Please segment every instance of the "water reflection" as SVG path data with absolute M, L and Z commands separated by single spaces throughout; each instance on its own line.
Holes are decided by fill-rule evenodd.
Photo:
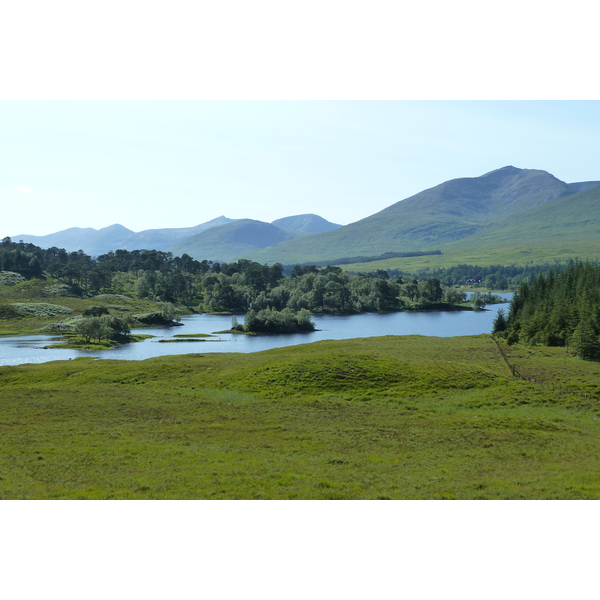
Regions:
M 217 334 L 200 342 L 159 343 L 159 340 L 173 339 L 178 334 L 209 334 L 231 328 L 231 316 L 201 314 L 182 318 L 182 327 L 139 329 L 132 332 L 156 336 L 141 342 L 118 346 L 110 350 L 96 351 L 65 349 L 44 349 L 44 346 L 60 341 L 60 337 L 39 335 L 7 338 L 0 338 L 0 365 L 13 365 L 71 359 L 84 356 L 106 359 L 141 360 L 157 356 L 194 353 L 235 352 L 246 353 L 325 340 L 332 340 L 389 335 L 419 335 L 446 337 L 490 333 L 498 308 L 508 305 L 499 305 L 484 311 L 408 312 L 343 316 L 313 316 L 318 331 L 304 334 L 293 334 L 273 336 L 250 336 L 230 334 Z M 243 316 L 237 315 L 238 322 L 243 323 Z

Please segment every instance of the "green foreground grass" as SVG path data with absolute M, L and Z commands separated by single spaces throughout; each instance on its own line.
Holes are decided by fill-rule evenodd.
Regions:
M 389 336 L 381 338 L 321 342 L 251 354 L 194 354 L 156 358 L 144 361 L 78 360 L 0 368 L 0 498 L 7 499 L 591 499 L 600 498 L 600 377 L 598 365 L 566 356 L 564 350 L 515 346 L 506 350 L 519 369 L 539 378 L 545 385 L 512 378 L 491 337 L 428 338 L 419 336 Z

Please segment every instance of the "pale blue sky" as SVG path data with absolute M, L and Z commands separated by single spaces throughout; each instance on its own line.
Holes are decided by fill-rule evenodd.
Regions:
M 135 231 L 152 228 L 193 226 L 221 215 L 269 221 L 294 214 L 315 213 L 342 225 L 356 221 L 429 187 L 457 177 L 472 177 L 508 165 L 546 170 L 565 182 L 600 179 L 597 143 L 600 138 L 600 101 L 83 101 L 5 101 L 0 104 L 0 192 L 3 204 L 0 235 L 45 234 L 74 226 L 101 228 L 117 222 Z

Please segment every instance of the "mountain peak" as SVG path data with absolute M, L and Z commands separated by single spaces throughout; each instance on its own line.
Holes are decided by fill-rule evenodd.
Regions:
M 107 233 L 118 232 L 123 232 L 132 233 L 134 232 L 125 227 L 119 224 L 114 224 L 101 229 L 99 231 Z
M 330 222 L 315 214 L 310 213 L 287 217 L 275 220 L 271 223 L 280 228 L 305 234 L 318 233 L 329 231 L 340 228 L 340 225 Z
M 481 176 L 481 177 L 485 177 L 493 175 L 501 175 L 516 174 L 520 172 L 524 171 L 524 169 L 517 168 L 511 165 L 510 165 L 497 169 L 493 170 Z

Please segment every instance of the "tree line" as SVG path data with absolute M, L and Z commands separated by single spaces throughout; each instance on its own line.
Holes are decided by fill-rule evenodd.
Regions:
M 531 283 L 523 282 L 513 296 L 507 316 L 500 310 L 495 320 L 493 332 L 506 338 L 509 345 L 517 342 L 553 346 L 564 346 L 583 358 L 590 359 L 600 358 L 600 265 L 588 262 L 573 261 L 563 270 L 551 269 L 545 274 L 540 272 Z
M 70 252 L 55 247 L 47 249 L 5 238 L 0 244 L 0 269 L 19 273 L 27 277 L 51 276 L 70 286 L 74 293 L 91 296 L 103 293 L 126 294 L 159 302 L 183 305 L 201 312 L 245 314 L 252 310 L 253 315 L 272 320 L 272 311 L 291 310 L 295 315 L 304 310 L 312 313 L 353 314 L 367 312 L 389 312 L 403 310 L 427 310 L 448 308 L 466 302 L 466 293 L 442 283 L 438 277 L 416 277 L 406 274 L 395 276 L 384 270 L 363 274 L 351 274 L 337 266 L 295 265 L 286 274 L 283 265 L 278 263 L 270 266 L 243 259 L 229 263 L 196 260 L 185 254 L 179 257 L 167 252 L 152 250 L 115 250 L 92 259 L 82 251 Z M 481 308 L 491 299 L 479 296 L 476 308 Z M 306 321 L 301 318 L 299 327 L 303 327 Z

